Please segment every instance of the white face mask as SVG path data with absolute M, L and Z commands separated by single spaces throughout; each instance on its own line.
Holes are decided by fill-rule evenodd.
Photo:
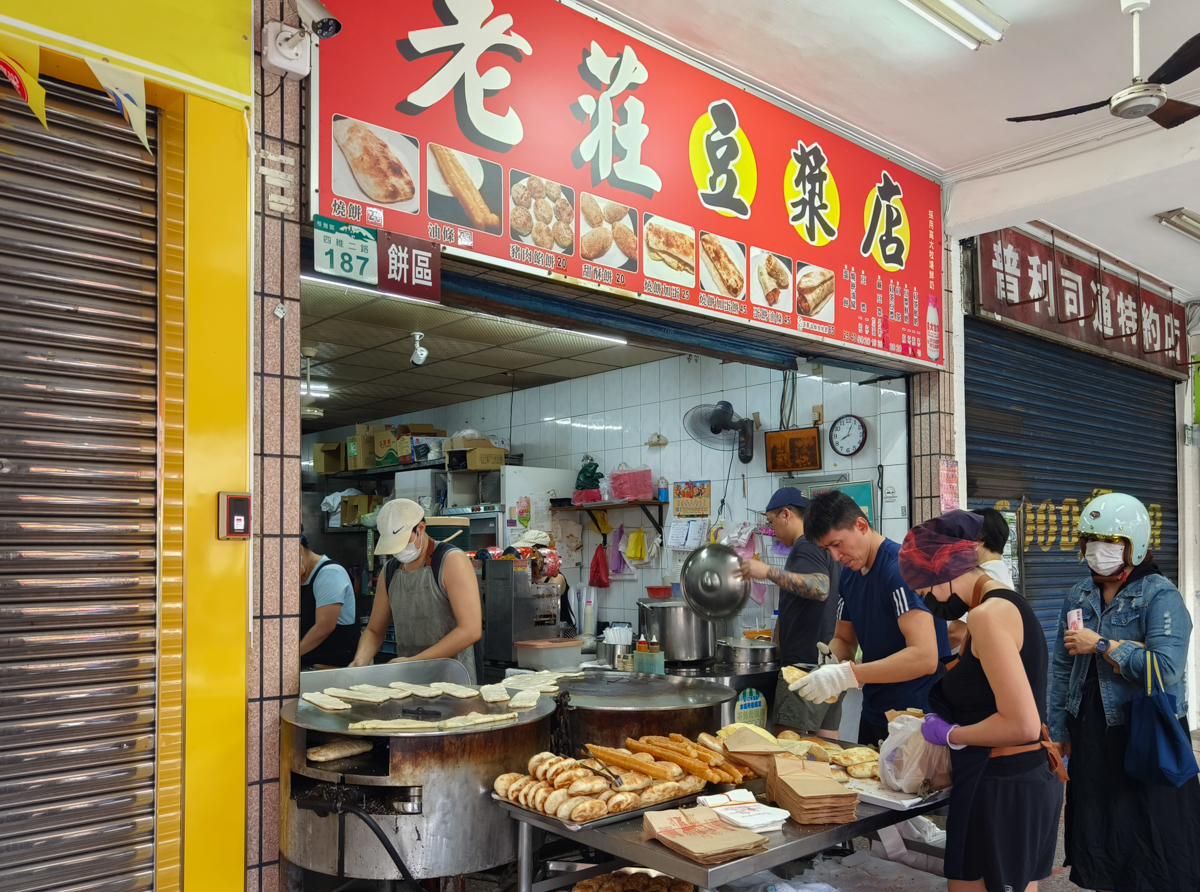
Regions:
M 1120 542 L 1115 543 L 1096 540 L 1087 542 L 1086 551 L 1086 560 L 1093 573 L 1099 576 L 1110 576 L 1116 573 L 1124 564 L 1124 558 L 1125 544 Z
M 420 550 L 418 546 L 415 542 L 410 542 L 405 548 L 395 555 L 400 563 L 408 563 L 416 559 L 420 554 Z

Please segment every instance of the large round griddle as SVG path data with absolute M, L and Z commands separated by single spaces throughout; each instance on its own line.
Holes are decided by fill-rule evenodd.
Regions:
M 492 731 L 535 722 L 551 714 L 555 708 L 553 696 L 543 694 L 534 708 L 513 710 L 506 703 L 487 703 L 480 697 L 461 699 L 446 695 L 428 699 L 415 696 L 378 704 L 352 701 L 350 710 L 325 711 L 303 700 L 289 701 L 281 710 L 281 719 L 308 730 L 355 736 L 390 737 L 433 737 Z M 518 713 L 516 720 L 441 731 L 349 730 L 350 723 L 369 720 L 411 719 L 436 722 L 472 712 L 489 714 Z M 422 714 L 411 714 L 419 709 Z
M 724 685 L 707 680 L 664 675 L 632 675 L 625 673 L 587 670 L 583 678 L 565 678 L 558 680 L 559 687 L 570 694 L 570 707 L 575 708 L 626 711 L 641 711 L 695 709 L 717 706 L 736 697 L 736 692 Z

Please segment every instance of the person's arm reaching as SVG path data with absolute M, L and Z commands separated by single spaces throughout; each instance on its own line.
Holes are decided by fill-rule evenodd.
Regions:
M 302 638 L 299 645 L 299 654 L 303 656 L 318 647 L 334 630 L 342 608 L 341 603 L 337 603 L 316 607 L 314 624 L 309 629 Z
M 391 622 L 390 603 L 386 586 L 388 581 L 384 577 L 384 570 L 381 569 L 371 614 L 367 627 L 361 634 L 354 658 L 350 664 L 351 667 L 360 667 L 368 665 L 378 652 Z
M 925 610 L 910 609 L 898 617 L 897 622 L 907 645 L 895 653 L 879 660 L 859 664 L 853 669 L 859 684 L 879 684 L 903 682 L 933 674 L 938 668 L 938 648 L 933 616 Z
M 453 658 L 480 639 L 482 631 L 482 611 L 478 583 L 471 563 L 465 552 L 455 550 L 447 555 L 442 570 L 442 585 L 446 592 L 456 620 L 456 627 L 438 642 L 414 656 L 400 659 L 407 660 L 420 660 L 444 658 Z

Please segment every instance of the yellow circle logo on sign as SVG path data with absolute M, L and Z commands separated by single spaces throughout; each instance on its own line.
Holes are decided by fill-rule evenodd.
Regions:
M 795 229 L 806 242 L 817 247 L 824 246 L 837 238 L 840 219 L 840 197 L 836 182 L 821 146 L 814 142 L 810 147 L 799 141 L 785 169 L 783 191 L 786 212 Z
M 885 271 L 894 272 L 904 269 L 911 243 L 908 216 L 903 204 L 901 187 L 884 171 L 880 182 L 868 193 L 864 207 L 864 238 L 859 250 L 863 257 L 872 257 Z
M 728 100 L 719 100 L 710 104 L 708 111 L 697 119 L 691 131 L 688 146 L 689 163 L 701 202 L 707 207 L 726 217 L 749 218 L 757 187 L 757 168 L 753 150 L 745 132 L 740 128 L 736 111 Z

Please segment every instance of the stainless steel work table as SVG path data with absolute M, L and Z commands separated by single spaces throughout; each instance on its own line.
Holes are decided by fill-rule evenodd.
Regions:
M 780 831 L 764 834 L 769 840 L 767 851 L 716 865 L 703 865 L 677 854 L 657 841 L 646 837 L 641 816 L 616 823 L 570 830 L 560 821 L 534 813 L 512 803 L 497 802 L 518 823 L 518 892 L 551 892 L 587 878 L 631 865 L 649 868 L 692 883 L 702 892 L 787 862 L 812 856 L 835 845 L 943 807 L 946 799 L 940 797 L 907 810 L 894 810 L 860 801 L 857 806 L 857 820 L 844 824 L 803 826 L 789 819 Z M 619 860 L 577 872 L 565 873 L 534 883 L 532 831 L 535 827 L 615 856 Z M 760 793 L 765 782 L 758 780 L 745 785 L 747 789 Z M 679 807 L 677 803 L 664 807 Z

